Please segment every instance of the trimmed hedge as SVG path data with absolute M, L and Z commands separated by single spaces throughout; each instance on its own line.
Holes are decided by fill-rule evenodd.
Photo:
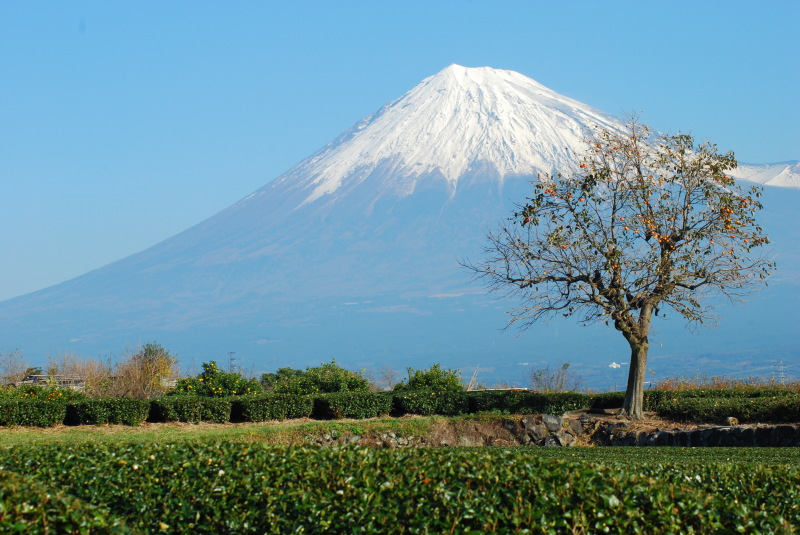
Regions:
M 753 407 L 761 404 L 770 405 L 777 402 L 764 400 L 791 398 L 797 394 L 785 389 L 750 389 L 736 390 L 714 389 L 695 389 L 678 391 L 646 390 L 643 397 L 643 410 L 648 411 L 653 411 L 665 416 L 676 416 L 683 414 L 682 418 L 697 420 L 702 418 L 699 412 L 697 416 L 692 416 L 694 410 L 688 407 L 704 407 L 708 404 L 701 401 L 694 402 L 691 400 L 715 400 L 729 408 L 738 405 Z M 622 407 L 625 392 L 610 392 L 591 396 L 591 409 L 612 409 Z M 763 422 L 790 421 L 770 419 Z M 687 404 L 685 410 L 679 409 L 683 403 Z M 794 420 L 800 419 L 800 415 L 795 414 Z M 746 417 L 740 421 L 753 421 Z M 737 416 L 733 414 L 726 414 L 723 419 L 729 416 Z M 738 401 L 736 400 L 753 400 L 751 401 Z
M 93 398 L 71 403 L 67 407 L 67 412 L 63 422 L 69 425 L 94 425 L 117 424 L 136 426 L 147 420 L 150 410 L 150 401 L 127 398 Z
M 392 415 L 401 416 L 406 414 L 429 415 L 456 416 L 469 413 L 469 400 L 466 392 L 407 391 L 394 393 Z
M 220 398 L 196 396 L 176 396 L 164 396 L 150 401 L 150 421 L 159 422 L 169 422 L 174 421 L 196 423 L 203 421 L 208 421 L 216 423 L 226 423 L 231 419 L 232 403 L 229 398 Z
M 48 427 L 60 425 L 64 422 L 67 410 L 66 404 L 59 401 L 45 401 L 34 399 L 27 400 L 13 399 L 0 400 L 0 426 L 15 426 Z
M 313 397 L 288 394 L 263 394 L 265 395 L 242 397 L 232 401 L 232 421 L 257 422 L 298 418 L 306 418 L 312 415 L 313 407 Z
M 544 394 L 525 391 L 499 391 L 452 392 L 408 391 L 379 393 L 347 392 L 306 396 L 273 393 L 254 396 L 237 396 L 222 398 L 187 395 L 171 395 L 148 401 L 120 398 L 77 399 L 66 402 L 51 397 L 0 398 L 0 426 L 25 426 L 50 427 L 64 423 L 68 425 L 139 424 L 146 420 L 157 422 L 179 421 L 184 422 L 255 422 L 313 417 L 317 419 L 370 418 L 384 415 L 401 416 L 407 414 L 453 416 L 490 411 L 514 414 L 556 414 L 584 408 L 601 409 L 622 407 L 624 392 L 587 395 L 573 392 Z M 644 410 L 656 412 L 665 417 L 694 421 L 723 422 L 730 416 L 742 422 L 782 423 L 800 421 L 800 395 L 787 390 L 776 389 L 721 390 L 715 389 L 679 391 L 647 390 L 644 394 Z
M 387 415 L 392 411 L 393 403 L 393 395 L 385 393 L 355 392 L 343 392 L 314 396 L 314 410 L 312 416 L 316 419 L 334 419 L 345 418 L 364 419 Z
M 733 417 L 742 423 L 748 422 L 771 423 L 792 423 L 800 420 L 800 395 L 791 393 L 789 395 L 783 394 L 769 397 L 755 396 L 729 397 L 674 397 L 670 399 L 662 400 L 658 407 L 658 414 L 664 417 L 700 422 L 726 423 L 728 417 Z
M 469 412 L 474 413 L 488 411 L 498 411 L 513 414 L 560 414 L 568 411 L 586 408 L 591 404 L 592 397 L 585 394 L 572 392 L 544 393 L 536 393 L 525 391 L 477 391 L 469 393 Z

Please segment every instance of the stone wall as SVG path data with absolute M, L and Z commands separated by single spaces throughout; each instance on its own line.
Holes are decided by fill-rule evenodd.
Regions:
M 709 426 L 679 427 L 672 429 L 644 429 L 625 420 L 597 417 L 587 413 L 562 415 L 500 416 L 481 419 L 456 419 L 437 422 L 425 435 L 405 436 L 397 432 L 369 432 L 362 435 L 339 433 L 305 436 L 305 442 L 325 446 L 334 446 L 356 444 L 364 446 L 392 448 L 445 446 L 615 446 L 752 447 L 800 447 L 800 425 L 761 425 Z

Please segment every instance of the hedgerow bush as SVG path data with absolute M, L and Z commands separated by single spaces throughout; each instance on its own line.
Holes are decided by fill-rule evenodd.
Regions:
M 239 373 L 225 372 L 219 369 L 215 361 L 203 363 L 203 372 L 197 377 L 178 379 L 174 390 L 167 395 L 193 395 L 207 397 L 221 397 L 253 395 L 263 392 L 261 384 L 257 380 L 244 378 Z
M 440 364 L 436 363 L 426 370 L 415 370 L 409 366 L 407 369 L 408 377 L 406 381 L 400 383 L 394 386 L 393 390 L 396 392 L 403 391 L 420 391 L 425 390 L 441 392 L 463 392 L 465 390 L 457 370 L 441 368 Z
M 789 390 L 772 388 L 732 389 L 718 389 L 704 388 L 706 389 L 682 390 L 645 390 L 644 395 L 644 404 L 643 409 L 647 411 L 660 412 L 666 402 L 672 407 L 681 400 L 704 399 L 720 400 L 725 399 L 751 399 L 755 400 L 773 398 L 791 397 L 796 394 Z M 592 400 L 591 409 L 606 409 L 621 408 L 624 398 L 625 392 L 609 392 L 591 396 Z M 756 405 L 760 401 L 754 401 Z
M 324 363 L 316 367 L 309 367 L 304 371 L 287 368 L 282 368 L 276 373 L 263 374 L 261 380 L 265 387 L 277 393 L 300 395 L 307 395 L 325 393 L 350 392 L 369 392 L 369 381 L 358 373 L 343 368 L 337 365 L 334 358 L 330 363 Z
M 800 421 L 800 394 L 790 393 L 770 396 L 710 397 L 678 396 L 662 400 L 657 409 L 658 414 L 668 418 L 698 422 L 726 423 L 729 417 L 735 418 L 741 423 L 753 422 L 766 423 L 783 423 Z
M 203 421 L 208 421 L 216 423 L 224 423 L 230 420 L 232 409 L 232 398 L 222 398 L 187 395 L 175 395 L 173 396 L 163 396 L 150 402 L 150 420 L 154 422 L 184 422 L 197 423 Z
M 406 414 L 455 416 L 469 413 L 469 400 L 466 392 L 439 392 L 426 390 L 424 391 L 405 391 L 395 392 L 393 396 L 393 406 L 392 415 L 401 416 Z
M 150 401 L 128 398 L 92 398 L 69 403 L 64 421 L 67 425 L 88 425 L 119 424 L 133 426 L 138 426 L 148 418 L 150 410 Z
M 536 457 L 529 449 L 474 448 L 466 449 L 396 449 L 281 447 L 219 442 L 211 443 L 88 445 L 73 446 L 49 445 L 0 450 L 0 467 L 19 472 L 108 511 L 110 515 L 123 519 L 133 530 L 144 533 L 391 533 L 622 533 L 629 534 L 716 533 L 793 533 L 800 525 L 800 469 L 795 465 L 777 465 L 722 463 L 694 463 L 683 457 L 679 462 L 656 459 L 651 463 L 595 462 Z
M 231 418 L 233 421 L 258 422 L 299 418 L 306 418 L 312 415 L 313 407 L 313 399 L 309 396 L 270 393 L 261 395 L 236 399 L 232 400 L 232 414 Z
M 44 401 L 58 401 L 66 403 L 79 400 L 86 399 L 86 395 L 82 392 L 70 389 L 69 388 L 44 386 L 28 384 L 17 387 L 4 387 L 0 388 L 0 400 L 5 399 L 33 400 Z
M 66 416 L 67 404 L 59 400 L 50 401 L 35 399 L 1 399 L 0 404 L 0 426 L 50 427 L 63 424 Z
M 560 414 L 567 411 L 587 408 L 591 405 L 592 399 L 589 395 L 573 392 L 536 393 L 525 391 L 476 391 L 469 393 L 469 411 L 473 413 L 487 411 L 498 411 L 513 414 Z
M 388 415 L 392 411 L 393 403 L 393 397 L 390 393 L 374 392 L 343 392 L 345 393 L 322 394 L 314 397 L 314 410 L 312 416 L 317 419 L 336 419 L 343 418 L 364 419 Z

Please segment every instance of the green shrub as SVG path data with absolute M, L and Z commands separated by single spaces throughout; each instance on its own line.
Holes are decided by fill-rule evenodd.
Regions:
M 76 498 L 56 488 L 50 488 L 28 476 L 0 470 L 0 533 L 51 534 L 117 534 L 132 533 L 125 526 L 123 521 L 109 514 L 108 510 Z
M 257 422 L 309 417 L 312 413 L 313 407 L 312 397 L 287 394 L 264 394 L 259 396 L 246 397 L 233 400 L 232 415 L 232 420 L 250 422 Z
M 325 393 L 350 392 L 369 392 L 369 381 L 358 373 L 344 369 L 337 365 L 334 358 L 330 363 L 324 363 L 317 367 L 310 367 L 303 371 L 286 368 L 282 368 L 275 374 L 262 374 L 262 381 L 277 393 L 301 395 Z
M 68 404 L 65 422 L 69 425 L 93 425 L 116 424 L 138 426 L 148 418 L 150 407 L 150 401 L 127 398 L 94 398 L 79 401 Z
M 63 424 L 66 416 L 66 404 L 60 401 L 44 401 L 36 399 L 2 399 L 0 403 L 0 426 L 19 426 L 42 427 L 50 427 Z
M 203 421 L 208 421 L 216 423 L 224 423 L 230 421 L 232 406 L 231 398 L 218 398 L 187 395 L 175 396 L 165 396 L 151 401 L 150 420 L 157 422 L 169 422 L 174 421 L 196 423 Z
M 257 380 L 244 378 L 240 374 L 220 371 L 215 361 L 203 364 L 203 372 L 197 377 L 181 379 L 177 381 L 175 389 L 167 395 L 193 395 L 207 397 L 221 397 L 254 395 L 262 392 L 262 386 Z
M 425 370 L 415 370 L 409 366 L 407 369 L 408 377 L 406 381 L 395 385 L 394 391 L 418 391 L 427 390 L 441 392 L 463 392 L 465 389 L 461 381 L 457 370 L 442 369 L 438 363 Z
M 469 403 L 467 393 L 463 392 L 408 391 L 394 392 L 393 399 L 393 415 L 400 416 L 407 414 L 452 416 L 465 414 L 469 413 Z
M 317 419 L 335 419 L 344 418 L 362 419 L 388 415 L 392 410 L 393 402 L 391 393 L 355 392 L 327 394 L 315 396 L 313 417 Z
M 63 387 L 26 384 L 18 387 L 3 387 L 0 391 L 0 399 L 10 399 L 69 402 L 84 399 L 86 399 L 86 395 L 82 392 Z
M 645 390 L 643 410 L 648 411 L 660 412 L 663 404 L 668 402 L 670 407 L 674 407 L 677 400 L 704 399 L 711 399 L 715 400 L 730 399 L 778 398 L 795 395 L 790 390 L 757 388 L 748 389 L 708 389 L 666 390 Z M 625 392 L 609 392 L 591 396 L 592 400 L 591 409 L 607 409 L 622 408 Z
M 470 412 L 497 411 L 515 414 L 560 414 L 567 411 L 588 408 L 592 400 L 590 396 L 574 392 L 537 393 L 524 391 L 476 391 L 469 393 L 469 404 Z
M 735 417 L 739 422 L 778 423 L 797 422 L 800 418 L 800 394 L 782 394 L 769 397 L 757 396 L 723 397 L 688 397 L 676 396 L 662 401 L 658 408 L 658 414 L 663 417 L 698 422 L 726 423 L 728 417 Z
M 774 465 L 692 461 L 685 452 L 679 461 L 665 461 L 654 447 L 652 461 L 631 463 L 628 455 L 611 462 L 539 457 L 529 448 L 407 448 L 397 449 L 280 447 L 226 442 L 162 444 L 148 442 L 111 445 L 38 445 L 0 450 L 1 466 L 108 511 L 109 518 L 122 518 L 131 529 L 140 533 L 432 533 L 602 533 L 649 534 L 696 533 L 793 533 L 800 524 L 800 468 L 795 464 Z M 31 500 L 41 500 L 47 493 L 32 491 Z M 70 533 L 68 525 L 52 533 Z

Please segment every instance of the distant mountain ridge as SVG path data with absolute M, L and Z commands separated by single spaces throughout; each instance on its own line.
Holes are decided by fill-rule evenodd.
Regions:
M 790 188 L 800 188 L 800 161 L 790 161 L 770 164 L 752 164 L 740 162 L 739 167 L 731 172 L 731 175 L 738 179 L 754 182 L 766 186 Z
M 521 338 L 502 332 L 507 304 L 486 296 L 457 261 L 479 256 L 486 231 L 501 222 L 524 197 L 537 174 L 571 169 L 588 133 L 595 127 L 620 128 L 622 121 L 555 92 L 518 73 L 485 67 L 469 68 L 451 65 L 359 122 L 335 140 L 255 192 L 203 222 L 148 249 L 61 284 L 0 303 L 0 351 L 19 349 L 31 359 L 68 351 L 84 355 L 116 354 L 126 347 L 156 340 L 186 359 L 208 360 L 231 351 L 261 370 L 316 364 L 335 355 L 338 361 L 355 367 L 424 365 L 438 362 L 455 367 L 483 365 L 501 381 L 518 372 L 517 364 L 547 357 L 573 361 L 589 339 L 593 351 L 618 359 L 616 339 L 596 330 L 545 326 Z M 798 170 L 796 162 L 785 168 L 742 166 L 743 179 L 791 186 Z M 752 343 L 741 329 L 723 343 L 712 336 L 706 347 L 731 354 Z M 783 251 L 800 250 L 800 236 L 777 236 Z M 797 221 L 797 211 L 787 207 L 775 218 L 782 225 Z M 778 299 L 791 299 L 798 289 L 788 280 Z M 800 196 L 800 190 L 789 190 L 775 206 Z M 789 251 L 787 269 L 791 273 L 800 263 Z M 792 352 L 780 339 L 768 350 Z M 599 363 L 593 373 L 607 373 Z M 783 328 L 780 321 L 764 328 Z

